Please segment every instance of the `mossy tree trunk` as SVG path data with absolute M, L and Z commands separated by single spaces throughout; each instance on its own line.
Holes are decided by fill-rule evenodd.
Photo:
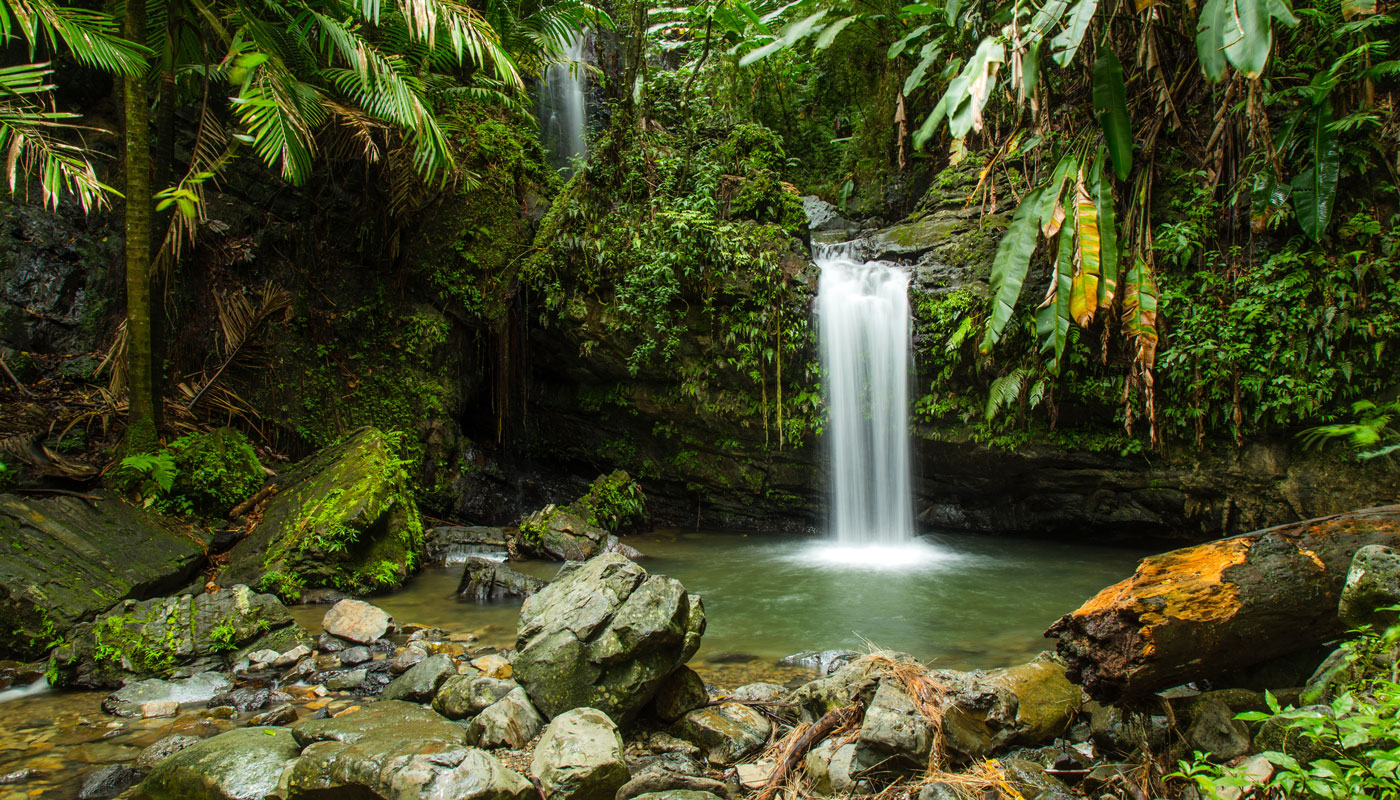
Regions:
M 137 75 L 123 80 L 125 184 L 125 260 L 127 315 L 127 365 L 129 408 L 125 445 L 128 449 L 137 452 L 154 447 L 159 414 L 153 335 L 151 252 L 152 195 L 150 180 L 151 163 L 149 138 L 150 112 L 147 82 Z M 145 42 L 145 3 L 130 2 L 125 4 L 124 35 L 130 41 Z

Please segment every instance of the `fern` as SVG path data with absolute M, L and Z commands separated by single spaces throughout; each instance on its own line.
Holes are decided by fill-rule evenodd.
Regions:
M 177 472 L 177 468 L 172 454 L 166 451 L 158 453 L 145 453 L 126 456 L 121 462 L 121 468 L 140 481 L 138 492 L 145 507 L 150 507 L 172 492 Z

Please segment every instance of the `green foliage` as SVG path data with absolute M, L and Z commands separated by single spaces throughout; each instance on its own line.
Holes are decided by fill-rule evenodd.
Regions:
M 173 493 L 184 498 L 195 511 L 206 515 L 223 517 L 236 505 L 249 497 L 261 487 L 265 479 L 262 467 L 251 445 L 241 432 L 228 428 L 222 428 L 208 433 L 186 436 L 169 444 L 168 451 L 173 457 L 176 470 Z
M 6 491 L 18 482 L 18 471 L 9 467 L 3 458 L 0 458 L 0 492 Z
M 565 510 L 611 533 L 620 533 L 637 527 L 646 522 L 646 496 L 638 484 L 626 471 L 618 470 L 600 477 L 591 484 L 587 493 L 575 501 Z
M 1305 742 L 1309 758 L 1285 751 L 1267 751 L 1262 754 L 1275 768 L 1274 774 L 1262 786 L 1268 797 L 1328 800 L 1369 797 L 1386 798 L 1400 796 L 1400 683 L 1397 674 L 1397 646 L 1400 642 L 1400 626 L 1380 634 L 1364 629 L 1359 638 L 1348 644 L 1348 661 L 1358 668 L 1354 678 L 1329 704 L 1282 708 L 1272 694 L 1266 694 L 1268 712 L 1243 712 L 1236 717 L 1249 723 L 1281 726 L 1285 741 Z M 1196 752 L 1192 760 L 1179 762 L 1180 771 L 1169 776 L 1189 781 L 1208 798 L 1221 798 L 1258 782 L 1249 780 L 1240 769 L 1208 763 L 1209 754 Z
M 210 648 L 213 652 L 224 652 L 238 649 L 237 632 L 234 626 L 228 622 L 222 622 L 214 627 L 210 632 L 209 637 L 211 643 Z
M 1306 445 L 1316 447 L 1327 441 L 1338 439 L 1346 439 L 1361 460 L 1390 455 L 1400 449 L 1400 428 L 1391 426 L 1392 421 L 1400 411 L 1400 400 L 1394 400 L 1380 405 L 1368 400 L 1359 400 L 1351 405 L 1357 421 L 1316 427 L 1303 431 L 1300 435 Z
M 172 495 L 177 474 L 177 468 L 174 457 L 168 450 L 152 453 L 137 453 L 123 458 L 118 469 L 113 475 L 113 482 L 120 490 L 134 492 L 138 500 L 147 508 L 154 506 L 167 510 L 178 508 L 178 502 Z

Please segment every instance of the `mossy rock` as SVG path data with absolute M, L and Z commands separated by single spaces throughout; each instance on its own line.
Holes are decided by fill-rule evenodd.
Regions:
M 153 515 L 113 498 L 91 502 L 76 498 L 29 499 L 0 494 L 0 619 L 0 658 L 37 659 L 58 642 L 71 627 L 128 598 L 142 598 L 178 589 L 187 584 L 205 561 L 204 543 L 196 538 L 201 532 L 178 532 Z
M 214 516 L 224 516 L 234 507 L 255 493 L 264 483 L 266 475 L 251 445 L 241 432 L 225 427 L 211 432 L 183 437 L 171 443 L 168 449 L 173 455 L 178 470 L 173 489 L 174 493 L 186 497 L 197 512 Z
M 54 651 L 50 672 L 51 682 L 58 686 L 113 687 L 135 679 L 166 678 L 179 674 L 227 669 L 241 653 L 274 645 L 280 652 L 310 641 L 309 635 L 295 624 L 288 610 L 272 595 L 256 593 L 243 584 L 214 593 L 157 598 L 143 601 L 127 600 L 98 616 L 93 622 L 80 624 L 70 631 L 68 641 Z
M 623 533 L 643 528 L 647 522 L 646 496 L 635 480 L 625 470 L 617 470 L 609 474 L 598 477 L 589 487 L 589 491 L 565 509 L 590 525 L 599 527 L 610 533 Z
M 267 504 L 260 525 L 231 551 L 228 564 L 218 577 L 222 583 L 246 583 L 290 601 L 298 599 L 304 587 L 330 587 L 355 595 L 397 588 L 419 563 L 425 550 L 423 530 L 408 478 L 389 438 L 375 428 L 360 428 L 340 443 L 325 449 L 298 465 L 279 482 L 279 490 Z

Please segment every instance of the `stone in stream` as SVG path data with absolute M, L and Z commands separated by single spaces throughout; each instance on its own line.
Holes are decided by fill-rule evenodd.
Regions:
M 251 726 L 284 726 L 294 724 L 298 719 L 298 714 L 295 706 L 289 703 L 284 703 L 251 718 L 247 723 Z
M 143 749 L 137 756 L 133 763 L 134 768 L 144 773 L 148 773 L 157 765 L 170 756 L 202 740 L 198 737 L 181 734 L 172 734 L 157 741 Z
M 143 774 L 126 764 L 110 764 L 101 767 L 84 777 L 78 795 L 79 800 L 108 800 L 116 797 L 141 780 Z
M 386 612 L 374 605 L 359 600 L 347 599 L 337 603 L 329 609 L 323 618 L 322 625 L 327 633 L 339 638 L 367 645 L 381 638 L 387 633 L 393 630 L 394 625 L 393 618 Z
M 0 494 L 0 620 L 0 658 L 36 659 L 45 655 L 56 640 L 76 625 L 125 600 L 148 598 L 186 587 L 205 561 L 203 532 L 183 533 L 159 518 L 120 500 L 103 498 L 92 502 L 73 497 L 30 499 Z
M 145 800 L 260 800 L 275 795 L 284 770 L 297 759 L 301 748 L 287 729 L 252 727 L 236 729 L 201 741 L 177 752 L 160 762 L 136 790 L 136 797 Z
M 701 747 L 710 763 L 724 765 L 732 764 L 766 744 L 771 731 L 771 723 L 759 713 L 746 706 L 734 702 L 692 710 L 671 727 L 676 735 Z
M 184 704 L 205 703 L 232 688 L 232 680 L 221 674 L 208 672 L 198 674 L 186 679 L 173 681 L 150 679 L 131 683 L 116 691 L 103 701 L 103 709 L 113 715 L 127 717 L 143 717 L 143 707 L 152 703 L 172 703 L 177 707 Z
M 515 676 L 539 710 L 551 719 L 573 708 L 594 707 L 620 722 L 631 720 L 652 698 L 663 680 L 697 651 L 706 622 L 699 596 L 690 595 L 675 579 L 650 575 L 633 561 L 616 554 L 605 554 L 582 563 L 566 565 L 554 582 L 524 602 L 518 624 L 517 655 L 513 663 Z
M 593 708 L 578 708 L 559 715 L 546 728 L 534 753 L 531 770 L 540 781 L 547 796 L 568 800 L 614 800 L 620 788 L 628 781 L 629 773 L 623 755 L 623 742 L 617 726 L 609 716 Z
M 539 733 L 545 722 L 531 703 L 523 689 L 517 687 L 505 696 L 480 712 L 467 727 L 467 741 L 475 746 L 491 749 L 502 747 L 521 749 Z
M 505 564 L 492 559 L 481 557 L 468 557 L 464 562 L 463 572 L 457 591 L 458 598 L 479 602 L 485 602 L 511 598 L 527 598 L 546 585 L 545 581 L 517 571 Z
M 442 684 L 432 702 L 433 709 L 449 719 L 459 720 L 475 716 L 520 687 L 515 681 L 496 679 L 488 676 L 471 674 L 451 676 Z
M 66 687 L 114 687 L 132 679 L 192 674 L 208 670 L 225 670 L 248 653 L 269 648 L 281 652 L 309 639 L 309 635 L 295 623 L 286 608 L 273 596 L 254 592 L 241 584 L 212 593 L 122 602 L 89 623 L 80 624 L 70 631 L 67 642 L 55 650 L 52 658 L 53 684 Z
M 736 701 L 773 704 L 782 702 L 790 693 L 788 689 L 780 685 L 766 682 L 755 682 L 738 687 L 729 694 L 729 698 Z
M 665 722 L 673 722 L 693 710 L 701 707 L 709 702 L 709 695 L 701 678 L 694 670 L 686 666 L 680 666 L 665 679 L 658 689 L 654 702 L 658 717 Z
M 445 654 L 438 654 L 427 658 L 414 666 L 393 680 L 384 690 L 381 696 L 382 700 L 406 700 L 419 703 L 430 702 L 443 682 L 456 673 L 456 667 L 451 657 Z
M 1383 631 L 1397 621 L 1396 611 L 1379 611 L 1379 609 L 1400 605 L 1400 553 L 1394 548 L 1383 545 L 1368 545 L 1358 549 L 1352 559 L 1346 581 L 1339 600 L 1339 618 L 1349 627 L 1354 628 L 1370 624 L 1376 631 Z
M 862 655 L 855 651 L 839 649 L 820 651 L 804 651 L 784 657 L 778 663 L 783 666 L 796 666 L 816 670 L 820 676 L 829 676 L 845 666 L 859 659 Z
M 231 707 L 241 714 L 262 709 L 269 701 L 272 691 L 266 687 L 242 686 L 208 699 L 209 707 L 226 706 Z
M 396 588 L 407 577 L 410 564 L 417 563 L 424 552 L 423 532 L 409 479 L 387 437 L 375 428 L 360 428 L 341 441 L 304 460 L 278 478 L 279 491 L 266 503 L 260 524 L 230 551 L 228 564 L 218 575 L 219 583 L 247 583 L 293 602 L 307 588 L 331 586 L 353 594 Z
M 408 702 L 383 700 L 367 704 L 357 710 L 331 718 L 303 720 L 292 728 L 292 733 L 302 747 L 321 741 L 336 741 L 344 743 L 354 743 L 366 738 L 373 738 L 403 729 L 412 732 L 416 738 L 425 742 L 431 741 L 443 744 L 465 744 L 465 729 L 430 710 Z

